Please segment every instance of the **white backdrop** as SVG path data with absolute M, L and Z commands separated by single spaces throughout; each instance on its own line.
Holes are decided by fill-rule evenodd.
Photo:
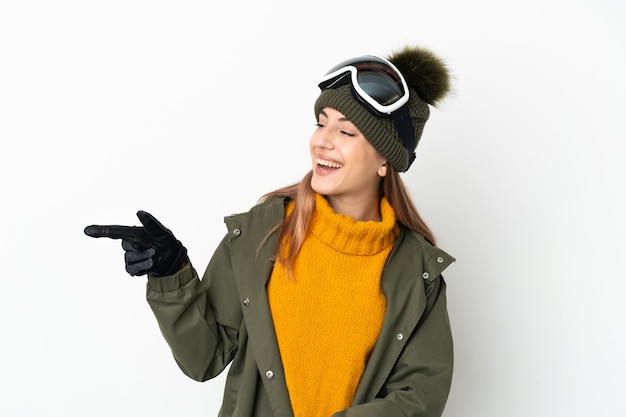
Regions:
M 418 161 L 404 177 L 422 213 L 438 235 L 441 246 L 458 259 L 446 274 L 456 350 L 455 375 L 445 417 L 623 416 L 626 338 L 624 214 L 626 75 L 626 4 L 620 0 L 502 2 L 497 0 L 385 1 L 156 1 L 152 0 L 58 1 L 0 0 L 1 275 L 0 328 L 0 416 L 216 416 L 221 399 L 223 377 L 201 384 L 188 379 L 177 368 L 145 301 L 145 279 L 126 276 L 119 242 L 86 238 L 81 230 L 89 223 L 139 224 L 134 214 L 139 208 L 153 213 L 184 242 L 196 267 L 202 271 L 225 230 L 222 216 L 248 209 L 265 192 L 300 179 L 309 168 L 307 142 L 313 129 L 317 79 L 339 60 L 365 53 L 385 54 L 407 43 L 431 48 L 446 60 L 453 75 L 454 94 L 433 112 L 418 149 Z

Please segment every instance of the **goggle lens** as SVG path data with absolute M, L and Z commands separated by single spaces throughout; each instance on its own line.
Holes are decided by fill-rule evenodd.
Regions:
M 371 109 L 380 114 L 389 114 L 396 110 L 408 101 L 409 95 L 405 80 L 394 66 L 390 62 L 376 56 L 365 56 L 347 60 L 337 65 L 327 72 L 319 85 L 320 89 L 336 88 L 350 81 L 355 92 Z M 350 73 L 350 79 L 346 78 Z
M 397 101 L 402 97 L 403 93 L 399 86 L 393 80 L 386 78 L 381 74 L 373 74 L 358 71 L 357 75 L 357 79 L 360 86 L 368 95 L 376 100 L 380 104 L 384 106 L 390 105 Z

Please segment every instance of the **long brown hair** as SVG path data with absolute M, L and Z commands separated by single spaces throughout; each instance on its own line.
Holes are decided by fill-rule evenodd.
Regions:
M 275 257 L 277 261 L 281 263 L 290 274 L 296 257 L 304 241 L 310 220 L 313 214 L 315 202 L 315 192 L 311 186 L 312 171 L 309 171 L 300 182 L 270 192 L 261 197 L 259 203 L 273 197 L 285 197 L 296 201 L 295 208 L 291 215 L 287 216 L 269 232 L 263 242 L 264 243 L 270 235 L 280 230 L 280 234 L 278 238 L 279 243 Z M 394 211 L 397 221 L 406 227 L 415 231 L 423 236 L 430 243 L 436 246 L 436 240 L 432 232 L 418 212 L 397 170 L 388 164 L 386 176 L 381 180 L 381 196 L 386 197 Z

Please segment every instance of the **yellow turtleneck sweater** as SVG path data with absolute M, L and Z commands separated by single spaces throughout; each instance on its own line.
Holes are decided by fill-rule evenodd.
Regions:
M 293 279 L 288 278 L 283 265 L 276 264 L 267 287 L 267 291 L 290 397 L 295 417 L 327 417 L 350 406 L 370 354 L 380 333 L 386 308 L 386 301 L 381 288 L 380 278 L 388 256 L 398 235 L 398 229 L 392 208 L 384 198 L 381 203 L 382 222 L 363 222 L 335 212 L 323 196 L 316 195 L 315 209 L 306 238 L 294 264 Z M 289 214 L 294 209 L 293 201 L 286 209 Z

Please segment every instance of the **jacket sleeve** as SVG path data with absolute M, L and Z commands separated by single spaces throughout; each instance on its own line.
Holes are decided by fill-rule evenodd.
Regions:
M 359 405 L 355 405 L 334 415 L 334 417 L 440 417 L 448 397 L 451 383 L 453 366 L 453 348 L 451 331 L 446 304 L 446 283 L 440 275 L 426 286 L 427 305 L 418 325 L 414 331 L 395 364 L 381 391 L 376 398 Z
M 226 237 L 218 246 L 201 281 L 195 269 L 190 265 L 173 275 L 159 278 L 149 276 L 147 287 L 147 300 L 156 318 L 162 333 L 169 346 L 178 365 L 184 373 L 194 380 L 203 381 L 210 379 L 220 374 L 232 359 L 237 349 L 238 335 L 242 320 L 242 314 L 232 273 L 228 243 Z

